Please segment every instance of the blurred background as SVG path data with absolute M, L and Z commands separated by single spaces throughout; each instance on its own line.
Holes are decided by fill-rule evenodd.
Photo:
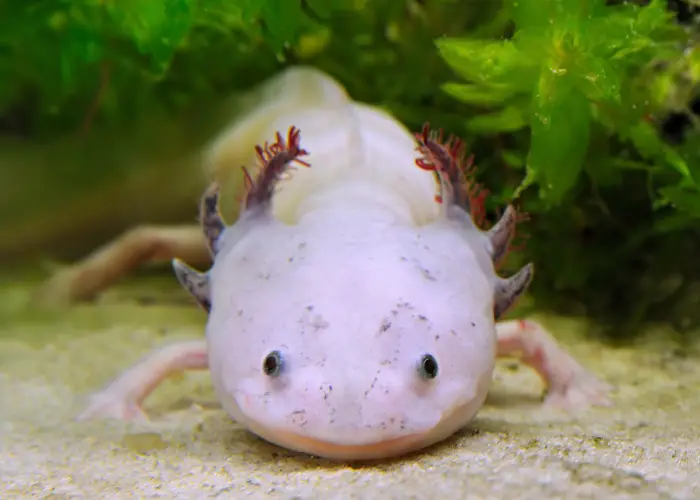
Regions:
M 58 267 L 79 259 L 136 224 L 194 223 L 198 201 L 207 179 L 202 162 L 202 149 L 246 105 L 238 97 L 286 67 L 297 64 L 314 65 L 340 81 L 354 99 L 383 106 L 415 132 L 427 121 L 463 138 L 475 160 L 478 178 L 491 193 L 487 206 L 492 216 L 510 200 L 531 215 L 522 226 L 523 247 L 509 259 L 504 273 L 532 259 L 537 270 L 528 307 L 592 318 L 598 334 L 628 339 L 643 322 L 669 321 L 682 336 L 700 323 L 700 99 L 699 12 L 695 1 L 513 0 L 164 0 L 157 2 L 130 0 L 0 1 L 0 279 L 5 295 L 26 284 L 38 285 Z M 168 265 L 135 273 L 164 273 L 173 289 L 180 291 Z

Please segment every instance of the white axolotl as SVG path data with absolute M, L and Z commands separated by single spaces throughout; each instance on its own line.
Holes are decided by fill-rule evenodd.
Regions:
M 537 323 L 525 320 L 496 322 L 530 284 L 534 267 L 529 263 L 510 278 L 500 278 L 494 270 L 510 244 L 518 217 L 511 206 L 489 231 L 475 225 L 472 215 L 474 200 L 461 170 L 459 141 L 443 143 L 426 129 L 415 137 L 384 111 L 350 100 L 337 82 L 311 68 L 292 68 L 275 79 L 267 88 L 284 91 L 253 111 L 214 145 L 214 158 L 229 158 L 253 137 L 274 137 L 277 130 L 290 130 L 286 138 L 277 133 L 275 144 L 258 147 L 259 170 L 251 176 L 244 169 L 247 189 L 237 223 L 226 227 L 219 212 L 219 187 L 215 182 L 202 198 L 200 220 L 214 263 L 208 272 L 200 273 L 176 258 L 173 263 L 178 280 L 207 312 L 206 341 L 180 342 L 155 351 L 96 394 L 80 418 L 109 417 L 127 419 L 143 417 L 142 401 L 169 373 L 185 369 L 209 369 L 216 393 L 224 409 L 240 424 L 267 441 L 301 452 L 339 460 L 376 459 L 408 453 L 441 441 L 467 425 L 484 403 L 492 378 L 496 356 L 518 355 L 541 375 L 549 390 L 544 403 L 570 408 L 609 404 L 609 386 L 588 372 Z

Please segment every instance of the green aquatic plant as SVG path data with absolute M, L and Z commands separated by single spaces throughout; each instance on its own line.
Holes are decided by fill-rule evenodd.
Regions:
M 653 90 L 642 77 L 651 63 L 680 58 L 683 48 L 684 32 L 666 9 L 665 1 L 654 0 L 645 8 L 631 3 L 607 7 L 605 0 L 510 0 L 507 7 L 516 31 L 510 40 L 500 41 L 465 38 L 443 38 L 436 44 L 449 65 L 470 83 L 446 83 L 443 88 L 458 99 L 478 107 L 495 108 L 495 112 L 474 116 L 466 126 L 476 133 L 514 132 L 529 127 L 530 141 L 525 164 L 527 173 L 520 190 L 535 182 L 539 183 L 542 196 L 556 203 L 575 185 L 586 161 L 593 126 L 599 127 L 608 135 L 630 140 L 641 155 L 676 170 L 683 185 L 695 186 L 700 177 L 700 165 L 690 165 L 670 147 L 663 143 L 650 121 L 650 114 L 659 109 Z

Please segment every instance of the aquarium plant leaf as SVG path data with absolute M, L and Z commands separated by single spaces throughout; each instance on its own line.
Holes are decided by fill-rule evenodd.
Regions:
M 487 107 L 502 105 L 508 99 L 515 95 L 514 90 L 506 85 L 498 85 L 496 84 L 487 86 L 483 85 L 466 84 L 454 83 L 451 82 L 441 85 L 442 90 L 463 102 L 473 105 Z
M 497 85 L 503 92 L 507 89 L 515 92 L 529 90 L 536 75 L 536 61 L 532 61 L 522 55 L 511 41 L 496 41 L 475 40 L 464 38 L 444 38 L 438 40 L 436 44 L 440 53 L 449 66 L 464 78 L 470 81 L 485 85 Z
M 526 115 L 526 111 L 519 106 L 513 105 L 493 113 L 479 115 L 470 119 L 467 123 L 467 127 L 470 131 L 485 134 L 493 134 L 516 131 L 528 126 L 529 121 Z
M 621 80 L 617 70 L 614 66 L 604 59 L 584 52 L 571 60 L 572 70 L 577 82 L 577 86 L 590 102 L 605 101 L 611 104 L 619 104 L 621 97 Z
M 560 75 L 550 72 L 544 72 L 533 100 L 532 118 L 530 123 L 531 131 L 531 141 L 528 165 L 542 186 L 543 193 L 550 202 L 555 203 L 559 202 L 566 192 L 574 185 L 581 170 L 588 146 L 591 114 L 589 102 L 583 94 L 573 86 L 573 82 L 564 75 Z
M 686 162 L 679 153 L 663 141 L 654 127 L 646 121 L 642 121 L 630 129 L 627 135 L 633 143 L 641 155 L 649 159 L 659 161 L 673 167 L 685 179 L 693 184 L 698 184 L 700 172 L 691 173 L 691 170 Z
M 681 53 L 677 43 L 682 37 L 680 28 L 675 26 L 662 0 L 651 0 L 646 7 L 626 2 L 610 7 L 605 0 L 510 0 L 506 3 L 511 19 L 515 24 L 515 32 L 511 40 L 442 39 L 437 42 L 441 56 L 453 70 L 467 81 L 463 86 L 455 82 L 442 86 L 445 92 L 465 103 L 489 108 L 502 107 L 502 112 L 492 111 L 469 120 L 468 129 L 479 134 L 491 134 L 498 131 L 514 131 L 529 125 L 531 136 L 527 176 L 519 189 L 536 181 L 550 201 L 560 201 L 576 182 L 589 146 L 588 139 L 591 125 L 600 123 L 611 135 L 631 129 L 628 134 L 634 144 L 644 155 L 669 164 L 684 176 L 691 177 L 688 167 L 679 154 L 663 143 L 657 131 L 638 123 L 648 111 L 651 92 L 659 92 L 654 86 L 633 85 L 632 77 L 644 71 L 656 56 Z M 526 123 L 518 123 L 512 101 L 514 96 L 530 94 L 532 102 L 531 116 Z

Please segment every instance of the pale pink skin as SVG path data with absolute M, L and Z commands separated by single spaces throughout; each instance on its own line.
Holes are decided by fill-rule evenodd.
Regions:
M 185 342 L 164 347 L 128 369 L 94 397 L 79 418 L 109 417 L 123 419 L 146 418 L 141 404 L 163 379 L 176 370 L 210 368 L 215 391 L 224 409 L 239 423 L 270 442 L 305 453 L 341 460 L 388 458 L 420 449 L 442 440 L 469 424 L 481 407 L 489 389 L 497 356 L 518 356 L 540 374 L 548 390 L 544 404 L 570 409 L 610 404 L 608 385 L 600 381 L 563 350 L 542 326 L 532 321 L 494 322 L 494 294 L 497 277 L 489 255 L 489 239 L 469 221 L 450 219 L 434 200 L 435 186 L 431 174 L 415 167 L 415 145 L 408 133 L 384 114 L 356 104 L 342 105 L 343 95 L 336 96 L 333 105 L 342 109 L 305 109 L 275 114 L 266 130 L 285 130 L 293 123 L 302 130 L 302 146 L 312 153 L 310 169 L 300 169 L 275 197 L 275 211 L 244 218 L 224 233 L 209 278 L 210 313 L 204 341 Z M 278 376 L 267 376 L 262 369 L 264 357 L 273 350 L 281 351 L 285 363 Z M 419 359 L 427 352 L 436 358 L 439 368 L 436 378 L 426 379 L 418 370 Z

